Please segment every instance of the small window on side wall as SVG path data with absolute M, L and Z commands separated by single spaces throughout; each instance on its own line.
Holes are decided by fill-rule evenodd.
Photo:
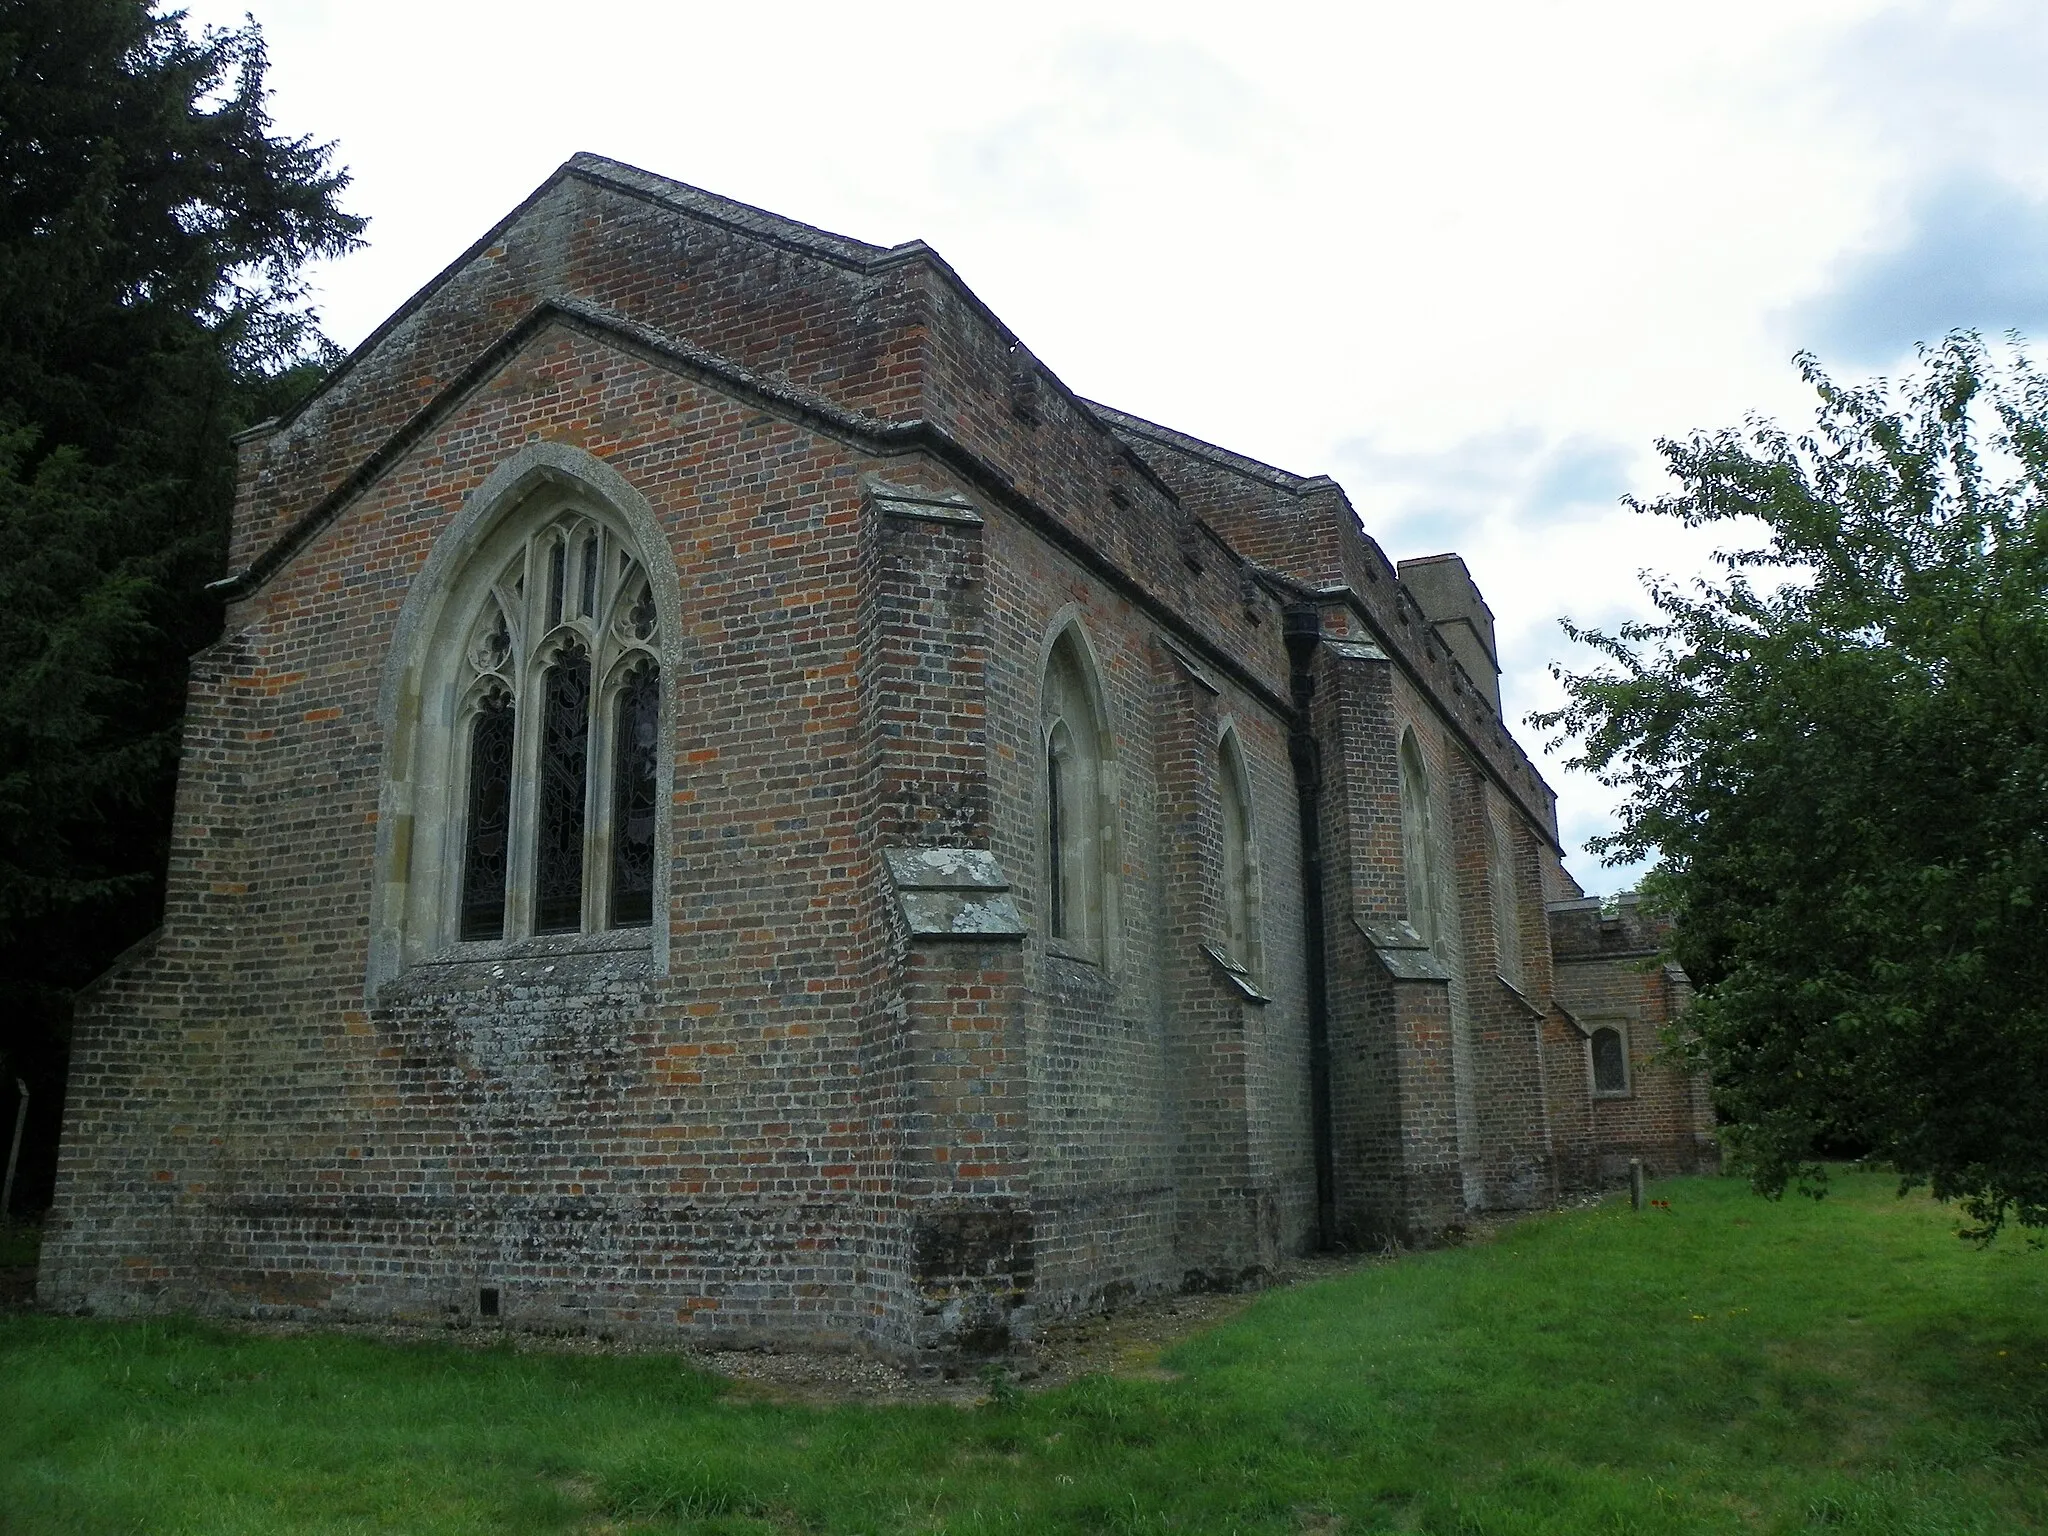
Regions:
M 1227 954 L 1255 978 L 1261 971 L 1260 879 L 1250 789 L 1240 741 L 1233 729 L 1225 731 L 1219 742 L 1217 756 L 1222 845 L 1223 946 Z
M 1076 624 L 1069 624 L 1059 635 L 1048 656 L 1042 691 L 1044 897 L 1044 935 L 1065 955 L 1103 964 L 1109 963 L 1114 925 L 1116 855 L 1107 727 L 1098 684 Z
M 1519 904 L 1515 865 L 1516 836 L 1511 826 L 1506 829 L 1489 813 L 1484 824 L 1487 837 L 1488 869 L 1498 975 L 1517 988 L 1523 985 Z
M 1595 1027 L 1590 1039 L 1593 1091 L 1596 1096 L 1619 1097 L 1630 1093 L 1629 1063 L 1626 1036 L 1620 1025 L 1608 1024 Z
M 1403 862 L 1408 919 L 1420 937 L 1433 948 L 1438 945 L 1443 929 L 1439 907 L 1441 888 L 1437 866 L 1434 822 L 1427 765 L 1413 730 L 1403 730 L 1398 755 Z

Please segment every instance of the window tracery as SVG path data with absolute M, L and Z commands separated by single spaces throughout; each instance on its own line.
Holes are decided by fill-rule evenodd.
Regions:
M 465 855 L 463 864 L 460 937 L 468 941 L 503 937 L 510 833 L 510 806 L 515 727 L 514 705 L 509 691 L 501 685 L 488 687 L 478 696 L 469 734 L 470 772 Z
M 459 938 L 472 942 L 636 927 L 651 924 L 660 684 L 657 607 L 645 573 L 624 540 L 592 516 L 570 509 L 535 530 L 502 560 L 472 620 L 455 739 L 462 753 Z

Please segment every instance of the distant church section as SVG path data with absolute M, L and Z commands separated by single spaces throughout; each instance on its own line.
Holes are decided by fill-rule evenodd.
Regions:
M 1713 1158 L 1705 1090 L 1656 1054 L 1687 993 L 1634 909 L 1585 901 L 1560 866 L 1553 796 L 1501 718 L 1492 615 L 1455 554 L 1391 565 L 1331 479 L 1294 475 L 1072 395 L 924 244 L 869 247 L 591 155 L 572 159 L 369 339 L 305 405 L 243 438 L 224 634 L 194 660 L 165 924 L 82 999 L 41 1300 L 57 1308 L 449 1321 L 735 1341 L 838 1341 L 939 1362 L 1026 1342 L 1040 1320 L 1169 1289 L 1251 1286 L 1305 1248 L 1432 1241 L 1476 1212 L 1539 1208 L 1644 1160 L 1669 1172 Z

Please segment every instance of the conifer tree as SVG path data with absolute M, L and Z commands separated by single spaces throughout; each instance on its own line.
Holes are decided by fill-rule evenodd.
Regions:
M 332 164 L 332 146 L 276 133 L 267 112 L 265 43 L 256 24 L 195 34 L 182 16 L 144 0 L 0 0 L 0 1050 L 1 1088 L 28 1077 L 37 1096 L 17 1209 L 46 1198 L 62 1086 L 70 996 L 157 922 L 188 656 L 216 635 L 221 614 L 204 586 L 222 573 L 232 489 L 232 435 L 304 390 L 332 358 L 304 298 L 307 263 L 355 248 L 364 222 L 338 207 L 348 176 Z

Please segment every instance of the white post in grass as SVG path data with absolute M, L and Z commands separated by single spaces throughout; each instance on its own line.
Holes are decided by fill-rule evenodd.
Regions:
M 1630 1191 L 1633 1211 L 1642 1211 L 1645 1206 L 1646 1182 L 1644 1168 L 1640 1157 L 1631 1157 L 1629 1167 Z

